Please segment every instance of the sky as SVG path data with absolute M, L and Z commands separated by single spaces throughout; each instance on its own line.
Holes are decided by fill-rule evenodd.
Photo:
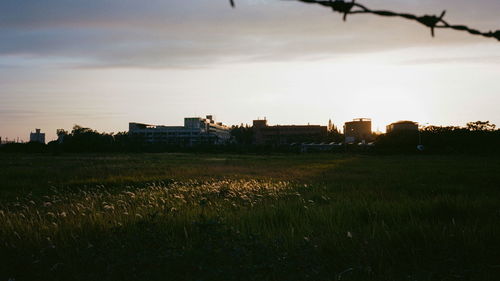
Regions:
M 410 120 L 433 125 L 464 125 L 469 121 L 488 120 L 500 126 L 500 42 L 457 31 L 438 29 L 435 38 L 431 38 L 429 29 L 417 23 L 401 19 L 364 15 L 351 15 L 344 23 L 340 15 L 320 6 L 291 1 L 269 0 L 236 0 L 236 10 L 224 0 L 3 0 L 0 4 L 0 134 L 1 138 L 28 140 L 30 131 L 40 127 L 50 141 L 55 138 L 56 128 L 70 129 L 76 124 L 105 132 L 127 131 L 129 122 L 171 125 L 182 125 L 184 117 L 212 115 L 225 124 L 251 124 L 252 120 L 266 117 L 270 124 L 327 124 L 330 118 L 338 126 L 354 118 L 373 118 L 373 130 L 384 131 L 387 124 L 400 120 Z M 486 31 L 500 29 L 500 0 L 467 1 L 463 0 L 359 0 L 368 7 L 420 14 L 439 14 L 443 10 L 447 11 L 445 19 L 454 24 L 463 24 Z

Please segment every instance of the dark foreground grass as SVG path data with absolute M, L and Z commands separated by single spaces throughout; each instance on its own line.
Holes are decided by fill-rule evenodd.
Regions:
M 152 154 L 148 155 L 69 155 L 62 156 L 1 155 L 0 224 L 0 280 L 339 280 L 500 280 L 500 160 L 494 157 L 464 156 L 387 156 L 285 155 L 263 156 Z

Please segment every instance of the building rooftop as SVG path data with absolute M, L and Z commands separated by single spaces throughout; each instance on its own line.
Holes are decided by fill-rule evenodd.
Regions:
M 392 124 L 417 124 L 417 122 L 406 120 L 402 120 L 400 121 L 399 121 L 391 123 Z
M 353 119 L 354 120 L 350 122 L 365 122 L 372 121 L 371 118 L 357 118 Z

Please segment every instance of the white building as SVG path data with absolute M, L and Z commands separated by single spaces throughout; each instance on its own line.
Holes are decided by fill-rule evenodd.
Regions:
M 40 143 L 45 144 L 45 133 L 41 133 L 41 130 L 36 128 L 34 134 L 32 131 L 30 134 L 30 142 L 36 142 Z
M 184 126 L 173 126 L 153 125 L 129 122 L 129 135 L 137 138 L 144 142 L 149 143 L 177 144 L 190 146 L 200 144 L 223 144 L 229 142 L 231 137 L 230 132 L 230 128 L 219 122 L 215 122 L 212 115 L 207 115 L 206 118 L 196 117 L 190 117 L 184 118 Z

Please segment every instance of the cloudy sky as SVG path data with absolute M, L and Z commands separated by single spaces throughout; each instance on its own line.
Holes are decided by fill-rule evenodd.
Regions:
M 386 123 L 404 119 L 439 125 L 464 125 L 467 121 L 488 120 L 500 125 L 500 42 L 455 31 L 437 30 L 437 36 L 432 38 L 428 29 L 414 22 L 368 15 L 351 15 L 344 24 L 340 16 L 323 7 L 290 1 L 270 0 L 237 0 L 237 9 L 231 9 L 226 0 L 1 0 L 0 5 L 0 136 L 27 140 L 30 130 L 40 128 L 52 139 L 57 128 L 69 129 L 76 124 L 108 132 L 126 131 L 130 121 L 171 125 L 181 125 L 184 117 L 214 114 L 218 120 L 228 124 L 251 123 L 252 119 L 266 117 L 271 124 L 326 124 L 330 118 L 338 125 L 353 118 L 368 117 L 373 119 L 375 129 L 384 130 Z M 500 0 L 467 1 L 463 0 L 366 0 L 360 2 L 369 7 L 422 14 L 437 14 L 447 9 L 446 19 L 451 23 L 464 24 L 486 31 L 500 29 Z

